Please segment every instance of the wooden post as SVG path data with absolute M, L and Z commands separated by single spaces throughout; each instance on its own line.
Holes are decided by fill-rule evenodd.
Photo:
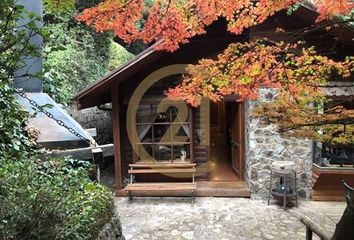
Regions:
M 113 84 L 111 88 L 112 111 L 112 119 L 113 135 L 113 139 L 115 148 L 114 155 L 115 179 L 115 187 L 116 193 L 120 190 L 122 189 L 122 167 L 121 150 L 120 129 L 120 114 L 119 116 L 120 111 L 119 90 L 119 85 L 117 84 Z
M 194 121 L 193 110 L 191 106 L 188 106 L 189 110 L 189 115 L 190 129 L 189 134 L 190 132 L 190 157 L 191 161 L 189 162 L 193 163 L 195 162 L 194 155 L 194 125 Z M 193 176 L 194 178 L 194 173 Z
M 239 131 L 240 137 L 239 135 L 240 140 L 239 145 L 240 143 L 240 150 L 239 154 L 240 162 L 240 179 L 243 180 L 245 179 L 244 174 L 245 176 L 245 103 L 243 102 L 241 103 L 240 103 L 238 111 L 239 111 L 239 120 L 238 120 L 240 124 L 239 125 Z
M 312 240 L 313 236 L 312 230 L 310 228 L 306 227 L 306 240 Z

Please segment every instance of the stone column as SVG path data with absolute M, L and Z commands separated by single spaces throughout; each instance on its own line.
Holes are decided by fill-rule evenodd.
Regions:
M 308 140 L 292 138 L 287 138 L 283 137 L 278 133 L 275 125 L 271 125 L 264 123 L 260 118 L 254 118 L 251 116 L 252 110 L 256 107 L 259 102 L 273 100 L 276 96 L 276 91 L 273 89 L 267 89 L 265 88 L 260 90 L 260 94 L 259 101 L 248 101 L 246 104 L 246 179 L 251 190 L 253 199 L 264 199 L 268 196 L 268 192 L 270 176 L 270 167 L 273 161 L 278 161 L 285 160 L 295 162 L 298 179 L 297 178 L 298 189 L 298 193 L 301 198 L 309 199 L 311 194 L 312 188 L 311 184 L 312 178 L 312 141 Z

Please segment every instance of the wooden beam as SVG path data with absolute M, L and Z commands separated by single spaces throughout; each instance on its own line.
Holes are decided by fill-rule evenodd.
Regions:
M 121 150 L 120 129 L 120 117 L 119 115 L 120 111 L 119 90 L 119 85 L 114 83 L 111 87 L 112 110 L 112 119 L 113 137 L 115 148 L 114 156 L 115 178 L 115 188 L 116 192 L 122 189 L 122 167 Z
M 114 144 L 105 144 L 107 145 L 102 145 L 95 147 L 90 147 L 74 149 L 64 150 L 58 150 L 52 151 L 47 153 L 47 156 L 54 157 L 72 156 L 74 158 L 83 160 L 92 159 L 92 150 L 97 148 L 101 148 L 103 152 L 103 156 L 105 157 L 114 155 L 114 148 L 115 150 Z
M 158 163 L 152 162 L 154 163 L 148 162 L 138 162 L 140 163 L 133 164 L 129 164 L 129 167 L 140 168 L 187 168 L 194 167 L 197 165 L 194 163 L 187 163 L 189 162 L 184 163 L 180 162 L 181 163 Z
M 146 169 L 128 170 L 129 175 L 130 174 L 144 174 L 161 173 L 175 173 L 178 175 L 177 173 L 196 173 L 196 169 L 195 168 L 191 169 L 187 168 L 176 168 L 170 169 L 166 168 L 163 168 L 159 169 Z

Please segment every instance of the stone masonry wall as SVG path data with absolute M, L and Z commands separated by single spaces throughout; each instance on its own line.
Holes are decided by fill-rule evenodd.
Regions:
M 68 111 L 73 118 L 85 129 L 92 128 L 96 128 L 97 134 L 94 138 L 100 145 L 104 144 L 113 143 L 112 124 L 111 111 L 101 110 L 96 107 L 89 108 L 80 110 L 75 110 L 74 108 L 70 108 Z
M 251 114 L 252 110 L 257 105 L 257 101 L 248 101 L 246 105 L 246 179 L 251 190 L 253 199 L 265 199 L 268 195 L 270 176 L 270 167 L 273 161 L 281 161 L 283 160 L 295 162 L 297 174 L 298 193 L 301 198 L 310 198 L 311 190 L 312 168 L 312 141 L 302 139 L 290 138 L 285 138 L 279 135 L 275 126 L 263 123 L 261 119 L 252 117 Z M 270 101 L 275 98 L 276 93 L 273 89 L 262 89 L 260 92 L 260 101 Z

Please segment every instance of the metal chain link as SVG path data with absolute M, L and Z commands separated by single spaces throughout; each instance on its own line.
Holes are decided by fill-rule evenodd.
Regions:
M 23 98 L 27 100 L 32 106 L 39 110 L 39 112 L 43 113 L 44 114 L 49 118 L 53 119 L 58 125 L 63 127 L 70 133 L 89 144 L 91 146 L 95 146 L 95 142 L 94 144 L 90 139 L 86 138 L 72 128 L 66 125 L 62 120 L 58 119 L 51 113 L 43 108 L 42 106 L 32 99 L 29 98 L 25 92 L 15 87 L 14 86 L 15 91 Z

